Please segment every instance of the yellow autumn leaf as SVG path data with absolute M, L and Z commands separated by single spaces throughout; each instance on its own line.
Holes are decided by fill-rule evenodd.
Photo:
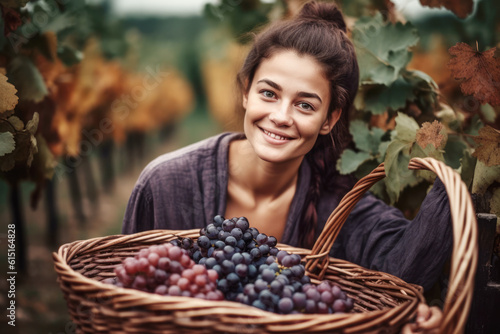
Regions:
M 18 102 L 17 89 L 11 83 L 7 82 L 7 78 L 4 74 L 0 72 L 0 113 L 10 110 L 14 109 Z

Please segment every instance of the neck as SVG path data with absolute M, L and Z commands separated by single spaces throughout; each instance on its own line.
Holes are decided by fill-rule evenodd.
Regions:
M 298 173 L 302 159 L 298 159 L 281 163 L 277 163 L 265 161 L 259 158 L 247 140 L 234 141 L 230 146 L 229 159 L 229 176 L 232 182 L 238 185 L 256 198 L 266 197 L 272 199 L 278 197 L 296 184 Z

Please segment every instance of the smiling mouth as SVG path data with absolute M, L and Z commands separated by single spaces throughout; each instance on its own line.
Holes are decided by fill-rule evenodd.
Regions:
M 274 139 L 281 140 L 289 140 L 290 138 L 285 137 L 275 134 L 264 129 L 261 130 L 268 136 Z

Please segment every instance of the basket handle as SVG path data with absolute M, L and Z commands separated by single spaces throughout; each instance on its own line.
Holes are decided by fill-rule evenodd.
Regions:
M 450 273 L 450 281 L 443 310 L 443 318 L 440 328 L 440 333 L 463 333 L 472 298 L 475 272 L 477 264 L 477 225 L 475 213 L 467 187 L 462 181 L 459 174 L 445 164 L 432 158 L 411 158 L 408 169 L 417 170 L 428 170 L 434 172 L 442 181 L 448 194 L 453 228 L 453 248 Z M 328 219 L 319 237 L 313 246 L 311 254 L 306 257 L 306 271 L 310 276 L 321 280 L 324 275 L 329 264 L 329 252 L 349 214 L 366 191 L 375 183 L 385 177 L 384 163 L 382 163 L 369 174 L 358 181 L 353 188 L 342 199 Z

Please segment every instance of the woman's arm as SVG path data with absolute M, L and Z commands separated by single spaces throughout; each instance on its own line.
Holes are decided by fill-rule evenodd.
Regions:
M 416 217 L 411 221 L 406 219 L 400 210 L 386 204 L 371 194 L 365 195 L 355 207 L 343 227 L 333 248 L 333 255 L 368 268 L 389 273 L 399 277 L 408 282 L 418 284 L 428 289 L 436 282 L 445 262 L 450 256 L 452 248 L 452 230 L 448 198 L 444 186 L 440 180 L 436 179 L 433 189 L 426 196 Z
M 126 209 L 123 222 L 122 229 L 122 234 L 130 234 L 153 229 L 155 225 L 154 218 L 154 210 L 153 201 L 149 189 L 138 185 L 136 185 L 133 190 Z

